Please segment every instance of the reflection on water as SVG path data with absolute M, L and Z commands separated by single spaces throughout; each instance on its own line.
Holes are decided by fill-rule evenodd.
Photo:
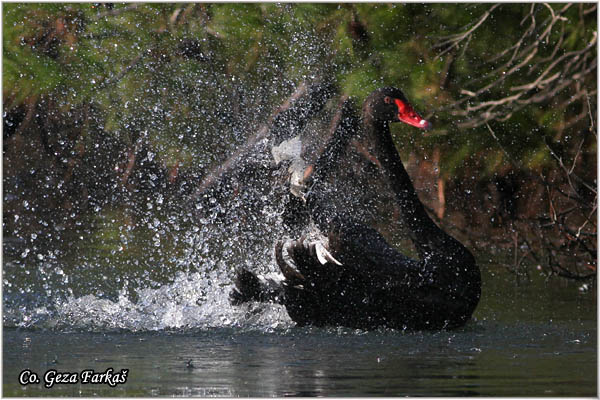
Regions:
M 363 333 L 341 330 L 308 330 L 294 328 L 276 333 L 238 332 L 233 329 L 217 329 L 189 334 L 163 333 L 149 334 L 102 334 L 76 333 L 64 334 L 30 331 L 5 331 L 4 394 L 34 396 L 46 395 L 157 396 L 228 396 L 347 395 L 379 396 L 422 395 L 436 396 L 489 395 L 566 395 L 589 396 L 596 394 L 596 336 L 585 322 L 573 328 L 560 324 L 501 326 L 480 321 L 459 332 L 419 333 L 403 333 L 393 332 Z M 49 390 L 37 385 L 23 387 L 17 384 L 17 372 L 26 367 L 41 374 L 50 368 L 67 371 L 95 370 L 104 371 L 110 367 L 116 370 L 129 369 L 128 383 L 113 388 L 103 385 L 58 385 Z M 188 368 L 189 359 L 194 367 Z
M 273 272 L 272 243 L 281 235 L 278 212 L 269 209 L 255 225 L 234 224 L 223 226 L 212 222 L 209 215 L 200 228 L 173 216 L 141 215 L 134 221 L 126 222 L 130 216 L 120 210 L 104 210 L 100 217 L 81 223 L 82 229 L 62 233 L 46 244 L 38 238 L 4 241 L 3 263 L 3 395 L 8 396 L 282 396 L 290 395 L 367 396 L 398 396 L 409 395 L 446 396 L 478 395 L 483 396 L 594 396 L 597 391 L 597 329 L 595 288 L 582 292 L 576 283 L 530 273 L 531 280 L 519 279 L 483 255 L 478 257 L 483 275 L 483 297 L 472 322 L 463 329 L 449 332 L 365 332 L 343 329 L 297 329 L 281 306 L 254 303 L 232 308 L 228 300 L 233 269 L 243 264 L 256 271 Z M 27 368 L 41 376 L 50 369 L 79 373 L 87 369 L 100 371 L 129 369 L 127 383 L 118 385 L 60 384 L 47 390 L 42 383 L 23 386 L 18 383 L 19 372 Z
M 507 273 L 490 273 L 491 266 L 486 266 L 484 295 L 474 321 L 461 330 L 448 332 L 364 332 L 345 329 L 294 328 L 280 309 L 265 310 L 256 305 L 246 308 L 244 316 L 278 314 L 280 324 L 274 328 L 257 322 L 252 326 L 165 329 L 154 332 L 138 333 L 124 331 L 91 333 L 73 329 L 57 331 L 4 328 L 4 396 L 251 396 L 324 395 L 400 396 L 407 395 L 452 396 L 472 395 L 487 396 L 595 396 L 597 391 L 597 365 L 596 304 L 593 294 L 578 294 L 576 285 L 556 283 L 551 288 L 540 281 L 518 287 Z M 101 372 L 108 368 L 129 370 L 128 383 L 112 388 L 106 385 L 58 385 L 46 390 L 41 384 L 25 386 L 18 385 L 18 373 L 26 367 L 42 375 L 50 368 L 73 372 L 89 369 Z

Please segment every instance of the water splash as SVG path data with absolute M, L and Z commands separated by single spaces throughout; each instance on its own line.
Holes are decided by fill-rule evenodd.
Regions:
M 177 207 L 162 196 L 148 200 L 146 209 L 131 222 L 132 215 L 120 210 L 101 209 L 92 220 L 81 224 L 85 229 L 56 238 L 47 250 L 33 240 L 4 249 L 10 258 L 4 262 L 4 326 L 14 327 L 65 330 L 106 331 L 183 331 L 224 327 L 265 330 L 284 329 L 294 324 L 280 305 L 249 304 L 233 307 L 228 303 L 235 269 L 242 266 L 264 274 L 275 273 L 272 246 L 285 232 L 282 222 L 283 203 L 278 202 L 285 189 L 273 186 L 250 185 L 239 195 L 224 199 L 206 195 L 193 204 Z M 255 163 L 267 163 L 266 159 L 257 156 Z
M 145 288 L 137 290 L 137 301 L 133 301 L 123 290 L 116 301 L 102 299 L 92 295 L 87 295 L 79 298 L 71 297 L 57 306 L 55 315 L 47 322 L 49 326 L 65 327 L 107 331 L 117 330 L 140 331 L 173 330 L 181 331 L 222 327 L 234 327 L 252 329 L 284 328 L 292 325 L 283 308 L 277 305 L 267 306 L 249 305 L 245 307 L 232 307 L 229 303 L 228 296 L 232 284 L 219 285 L 214 283 L 228 281 L 228 276 L 223 276 L 215 271 L 206 278 L 197 273 L 179 273 L 173 283 L 161 286 L 157 289 Z

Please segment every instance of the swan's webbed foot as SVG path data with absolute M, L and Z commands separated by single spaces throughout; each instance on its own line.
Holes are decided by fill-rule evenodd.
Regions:
M 236 276 L 234 282 L 235 286 L 229 296 L 231 304 L 236 305 L 251 301 L 256 301 L 260 296 L 260 282 L 257 276 L 251 272 L 241 267 L 236 273 Z
M 281 303 L 283 298 L 283 289 L 280 283 L 270 279 L 261 279 L 255 274 L 241 267 L 237 272 L 234 281 L 235 286 L 230 293 L 229 297 L 231 304 L 236 305 L 251 301 L 266 302 L 274 302 Z

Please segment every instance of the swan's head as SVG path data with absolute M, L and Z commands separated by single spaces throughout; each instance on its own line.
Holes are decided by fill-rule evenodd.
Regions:
M 400 89 L 390 87 L 386 87 L 375 90 L 366 100 L 363 109 L 363 114 L 370 117 L 375 121 L 402 122 L 421 129 L 428 130 L 432 128 L 431 124 L 419 115 L 412 107 Z

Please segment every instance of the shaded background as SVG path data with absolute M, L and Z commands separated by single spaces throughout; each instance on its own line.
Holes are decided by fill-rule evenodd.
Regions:
M 77 279 L 76 294 L 112 295 L 140 278 L 154 283 L 174 279 L 174 270 L 189 262 L 191 246 L 201 253 L 210 252 L 205 243 L 198 244 L 186 233 L 203 229 L 186 202 L 206 175 L 226 160 L 302 82 L 327 81 L 335 85 L 338 96 L 355 96 L 358 105 L 371 90 L 386 85 L 400 86 L 417 109 L 433 122 L 435 129 L 427 133 L 392 129 L 398 148 L 423 202 L 441 225 L 488 261 L 492 259 L 526 281 L 532 272 L 578 280 L 584 292 L 594 284 L 596 275 L 597 13 L 595 3 L 559 4 L 142 4 L 3 4 L 3 229 L 5 264 L 5 302 L 42 290 L 73 294 L 73 279 Z M 53 259 L 64 267 L 49 267 Z M 218 251 L 235 252 L 235 245 Z
M 4 3 L 3 16 L 3 394 L 13 396 L 156 396 L 417 395 L 592 396 L 597 393 L 596 207 L 597 201 L 597 8 L 596 3 L 508 4 L 98 4 Z M 324 133 L 346 95 L 359 105 L 372 89 L 389 84 L 402 88 L 416 109 L 435 124 L 427 133 L 394 124 L 391 132 L 419 195 L 436 221 L 473 251 L 483 274 L 482 299 L 470 322 L 460 330 L 435 332 L 362 331 L 340 328 L 297 328 L 280 305 L 251 303 L 233 308 L 228 299 L 235 268 L 242 266 L 261 273 L 274 273 L 273 242 L 290 233 L 284 221 L 288 188 L 284 168 L 273 169 L 270 151 L 257 152 L 242 166 L 232 154 L 258 148 L 247 144 L 283 104 L 314 82 L 332 88 L 331 98 L 302 132 Z M 39 385 L 21 386 L 16 377 L 21 369 L 102 370 L 130 368 L 126 386 L 57 385 L 50 391 Z M 235 173 L 220 175 L 218 190 L 203 190 L 223 165 L 235 165 Z M 402 231 L 380 218 L 382 233 L 398 233 L 390 243 L 402 247 Z M 373 183 L 351 188 L 386 204 Z

